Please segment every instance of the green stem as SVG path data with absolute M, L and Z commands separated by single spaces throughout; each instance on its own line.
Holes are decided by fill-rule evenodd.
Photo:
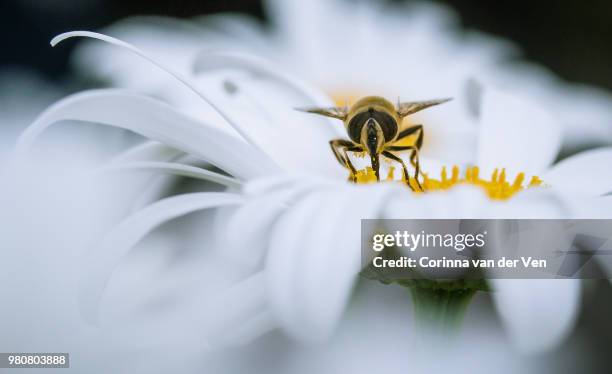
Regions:
M 412 287 L 410 290 L 413 302 L 416 322 L 426 324 L 435 329 L 439 329 L 451 332 L 458 330 L 462 322 L 467 307 L 476 290 L 457 290 L 429 289 L 416 287 Z
M 398 283 L 408 288 L 412 297 L 415 316 L 415 326 L 417 334 L 423 338 L 427 336 L 450 337 L 457 334 L 462 324 L 468 305 L 478 290 L 486 290 L 486 284 L 482 281 L 455 280 L 451 281 L 441 281 L 419 279 L 415 280 L 406 280 Z

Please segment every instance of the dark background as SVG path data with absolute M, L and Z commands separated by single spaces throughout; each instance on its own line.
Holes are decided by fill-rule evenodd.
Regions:
M 511 2 L 504 2 L 485 0 L 437 0 L 451 6 L 458 11 L 466 29 L 477 29 L 512 40 L 523 49 L 525 57 L 549 67 L 560 76 L 570 81 L 596 84 L 612 90 L 612 1 L 604 0 L 574 1 L 549 1 L 515 0 Z M 56 49 L 52 54 L 48 53 L 48 42 L 52 36 L 65 31 L 77 29 L 96 29 L 126 16 L 137 14 L 159 14 L 183 17 L 226 11 L 242 11 L 266 20 L 260 0 L 172 0 L 1 0 L 0 5 L 0 31 L 3 38 L 0 67 L 9 65 L 35 68 L 52 79 L 58 79 L 66 73 L 69 48 Z

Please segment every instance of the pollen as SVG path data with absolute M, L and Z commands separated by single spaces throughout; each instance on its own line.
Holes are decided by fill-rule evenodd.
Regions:
M 509 199 L 517 193 L 525 189 L 543 186 L 543 182 L 538 176 L 532 176 L 527 184 L 524 173 L 522 172 L 516 175 L 513 179 L 509 179 L 504 168 L 500 169 L 495 169 L 489 178 L 483 178 L 480 174 L 479 168 L 475 166 L 466 168 L 463 174 L 458 166 L 453 166 L 449 173 L 446 167 L 443 167 L 439 177 L 431 177 L 425 172 L 420 179 L 421 189 L 412 177 L 409 181 L 413 191 L 417 193 L 448 190 L 458 185 L 474 185 L 482 188 L 489 197 L 494 200 L 505 200 Z M 357 184 L 377 183 L 375 174 L 371 167 L 367 167 L 358 171 L 352 178 Z M 390 168 L 383 181 L 397 181 L 394 177 L 394 168 Z

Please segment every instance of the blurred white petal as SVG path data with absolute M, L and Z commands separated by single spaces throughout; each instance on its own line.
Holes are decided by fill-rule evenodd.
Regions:
M 546 183 L 557 186 L 561 189 L 565 189 L 585 195 L 602 195 L 612 192 L 612 148 L 600 148 L 582 152 L 563 160 L 555 165 L 541 176 Z
M 227 187 L 232 187 L 236 188 L 242 186 L 241 182 L 232 177 L 228 177 L 224 175 L 204 169 L 178 163 L 160 162 L 146 162 L 141 162 L 123 163 L 119 165 L 105 167 L 99 171 L 102 172 L 122 172 L 139 171 L 153 173 L 163 173 L 209 181 L 223 185 Z
M 477 164 L 485 174 L 491 173 L 494 168 L 506 168 L 506 173 L 512 176 L 524 171 L 527 175 L 536 175 L 550 166 L 559 152 L 561 141 L 561 130 L 550 115 L 533 103 L 496 91 L 486 90 L 483 99 L 480 132 L 478 139 L 478 160 Z
M 491 279 L 495 304 L 505 326 L 514 344 L 522 351 L 528 353 L 539 353 L 556 346 L 566 337 L 573 325 L 577 316 L 580 298 L 580 281 L 572 279 Z
M 319 90 L 311 86 L 284 72 L 282 68 L 256 56 L 233 52 L 203 52 L 198 55 L 193 63 L 193 70 L 195 74 L 203 73 L 220 69 L 234 69 L 246 71 L 250 73 L 265 79 L 271 79 L 283 84 L 287 88 L 300 94 L 304 99 L 304 105 L 309 106 L 332 106 L 333 102 Z
M 481 218 L 492 203 L 485 193 L 480 188 L 473 186 L 458 186 L 447 191 L 435 191 L 426 194 L 415 196 L 407 196 L 394 200 L 392 204 L 388 204 L 385 208 L 384 218 L 389 219 L 458 219 Z M 400 191 L 404 193 L 409 191 Z
M 240 195 L 225 193 L 208 193 L 204 192 L 176 196 L 162 200 L 145 208 L 127 219 L 113 230 L 91 253 L 86 263 L 82 281 L 79 292 L 80 303 L 84 318 L 91 322 L 97 322 L 97 315 L 98 305 L 109 277 L 123 256 L 143 237 L 158 225 L 177 217 L 201 210 L 215 208 L 220 206 L 237 204 L 243 201 Z
M 275 227 L 270 239 L 271 244 L 266 263 L 267 281 L 272 309 L 287 333 L 297 339 L 308 342 L 324 340 L 332 333 L 342 314 L 360 268 L 360 218 L 377 218 L 382 203 L 389 197 L 391 190 L 387 188 L 362 188 L 344 187 L 328 191 L 322 190 L 306 196 L 284 215 Z
M 130 175 L 130 182 L 126 181 L 126 185 L 130 187 L 122 186 L 122 193 L 129 194 L 133 196 L 127 210 L 133 212 L 160 198 L 169 183 L 176 179 L 168 176 L 162 176 L 149 173 L 142 173 L 139 175 Z M 118 167 L 126 163 L 137 162 L 176 162 L 186 155 L 184 152 L 156 141 L 146 141 L 122 152 L 111 159 L 105 166 L 109 168 Z
M 38 136 L 53 123 L 66 120 L 74 120 L 97 123 L 127 129 L 194 155 L 208 161 L 238 178 L 244 178 L 277 172 L 278 168 L 272 160 L 246 143 L 210 126 L 179 113 L 165 103 L 152 98 L 119 90 L 108 89 L 84 92 L 67 97 L 49 108 L 21 135 L 18 145 L 18 151 L 23 152 L 27 151 Z
M 318 116 L 308 115 L 295 111 L 294 107 L 313 106 L 329 107 L 333 105 L 332 101 L 320 91 L 290 75 L 283 72 L 281 68 L 254 56 L 232 52 L 209 52 L 199 55 L 194 64 L 195 73 L 202 73 L 224 69 L 243 71 L 253 75 L 250 79 L 241 78 L 227 79 L 225 83 L 233 85 L 231 90 L 226 96 L 236 102 L 250 104 L 252 110 L 244 112 L 244 122 L 251 122 L 244 129 L 251 139 L 287 169 L 313 172 L 338 177 L 340 169 L 334 158 L 329 156 L 329 140 L 344 136 L 344 130 L 341 122 Z M 238 105 L 231 105 L 234 110 L 238 109 Z
M 143 58 L 166 73 L 174 78 L 188 89 L 190 90 L 207 104 L 233 128 L 237 132 L 246 140 L 250 142 L 253 146 L 259 145 L 252 140 L 249 134 L 244 131 L 244 123 L 236 120 L 233 116 L 231 111 L 221 108 L 212 95 L 207 94 L 187 77 L 169 67 L 165 66 L 154 58 L 150 56 L 145 52 L 134 46 L 121 40 L 105 35 L 98 33 L 86 31 L 73 31 L 58 35 L 52 39 L 51 43 L 52 47 L 67 39 L 75 37 L 86 37 L 100 40 L 105 42 L 125 49 Z
M 173 68 L 184 75 L 190 75 L 193 58 L 204 49 L 237 48 L 244 49 L 253 43 L 259 33 L 253 33 L 249 39 L 245 40 L 230 37 L 226 31 L 221 29 L 219 22 L 231 18 L 213 15 L 205 18 L 200 22 L 162 16 L 136 16 L 121 20 L 104 29 L 105 34 L 117 36 L 147 51 L 155 60 Z M 72 56 L 75 67 L 86 75 L 94 74 L 99 78 L 128 87 L 148 92 L 159 92 L 172 79 L 165 73 L 145 61 L 137 59 L 124 51 L 105 44 L 89 41 L 83 41 Z M 211 24 L 203 22 L 210 19 Z M 128 72 L 126 66 L 131 66 Z
M 321 184 L 311 181 L 290 186 L 285 189 L 268 193 L 254 197 L 238 208 L 228 217 L 223 222 L 220 237 L 222 241 L 218 249 L 228 258 L 235 262 L 244 264 L 252 268 L 261 265 L 270 244 L 269 239 L 274 225 L 285 212 L 298 198 L 306 195 L 311 190 Z M 238 231 L 241 235 L 235 235 Z
M 184 155 L 184 152 L 155 141 L 147 141 L 132 147 L 120 153 L 108 162 L 109 166 L 115 164 L 119 164 L 123 162 L 142 161 L 158 161 L 160 162 L 172 160 L 179 156 Z
M 241 46 L 244 48 L 250 48 L 257 51 L 264 51 L 272 48 L 265 38 L 270 34 L 267 25 L 260 20 L 249 15 L 241 13 L 220 13 L 218 14 L 209 14 L 202 16 L 197 16 L 193 19 L 209 33 L 218 33 L 217 38 L 213 41 L 218 41 L 225 46 L 230 45 Z M 214 42 L 209 39 L 208 43 Z M 223 39 L 222 43 L 219 39 Z
M 612 95 L 610 91 L 594 86 L 566 82 L 560 79 L 552 72 L 542 66 L 527 62 L 522 63 L 506 64 L 502 70 L 498 68 L 484 73 L 493 78 L 500 87 L 506 87 L 519 92 L 526 100 L 536 102 L 551 113 L 555 113 L 557 120 L 563 131 L 563 146 L 572 151 L 595 144 L 600 145 L 612 143 L 612 128 L 610 124 L 612 117 Z
M 206 333 L 211 339 L 213 346 L 243 345 L 277 327 L 273 316 L 266 303 L 266 287 L 265 276 L 261 273 L 257 273 L 234 286 L 218 298 L 213 300 L 214 304 L 223 308 L 223 312 L 218 314 L 206 323 Z

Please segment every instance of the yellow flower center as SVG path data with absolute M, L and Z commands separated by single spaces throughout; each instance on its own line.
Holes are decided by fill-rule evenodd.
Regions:
M 432 191 L 436 191 L 447 190 L 457 185 L 474 185 L 483 189 L 491 199 L 498 200 L 506 200 L 510 198 L 518 192 L 527 188 L 542 186 L 543 184 L 542 180 L 536 176 L 532 176 L 529 183 L 525 183 L 525 173 L 520 173 L 512 180 L 508 180 L 505 169 L 495 169 L 489 179 L 484 179 L 480 176 L 478 167 L 468 167 L 461 176 L 459 166 L 453 166 L 449 176 L 446 167 L 443 167 L 439 178 L 432 178 L 425 172 L 420 180 L 421 189 L 412 177 L 409 182 L 415 192 L 420 193 Z M 349 180 L 355 179 L 357 184 L 377 183 L 376 177 L 371 167 L 367 167 L 362 170 L 358 170 L 354 176 L 350 176 Z M 394 181 L 394 167 L 390 167 L 385 181 Z

